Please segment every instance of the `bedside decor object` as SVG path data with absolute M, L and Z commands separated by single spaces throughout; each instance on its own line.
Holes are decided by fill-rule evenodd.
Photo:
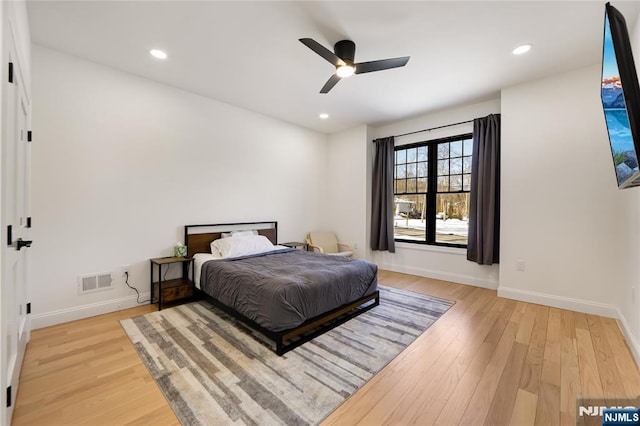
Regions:
M 187 253 L 187 246 L 181 243 L 177 243 L 174 247 L 174 257 L 186 257 Z

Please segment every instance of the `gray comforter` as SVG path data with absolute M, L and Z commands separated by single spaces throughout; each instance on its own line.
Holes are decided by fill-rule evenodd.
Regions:
M 209 261 L 203 264 L 201 275 L 201 289 L 207 294 L 271 331 L 280 331 L 296 327 L 305 321 L 377 291 L 377 265 L 364 261 L 291 249 L 231 259 Z

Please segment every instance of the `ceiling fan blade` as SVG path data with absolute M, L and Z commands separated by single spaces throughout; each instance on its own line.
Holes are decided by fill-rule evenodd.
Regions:
M 330 78 L 321 89 L 320 93 L 327 93 L 339 82 L 341 78 L 336 74 L 335 74 L 330 77 Z
M 344 61 L 339 58 L 339 57 L 316 41 L 310 38 L 302 38 L 298 40 L 316 53 L 335 66 L 340 66 L 345 65 Z
M 359 74 L 383 70 L 405 66 L 410 58 L 408 55 L 407 57 L 403 57 L 359 63 L 355 64 L 355 74 Z

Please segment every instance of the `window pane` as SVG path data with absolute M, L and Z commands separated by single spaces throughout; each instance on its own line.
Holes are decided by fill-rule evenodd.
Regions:
M 403 195 L 401 196 L 396 196 L 394 200 L 394 237 L 400 239 L 422 241 L 426 241 L 426 222 L 425 218 L 426 200 L 424 195 Z
M 418 161 L 427 161 L 428 149 L 428 147 L 424 146 L 417 148 L 418 152 Z
M 437 191 L 440 192 L 448 192 L 449 190 L 449 176 L 439 176 L 437 179 Z
M 456 141 L 450 143 L 450 157 L 460 157 L 463 155 L 462 150 L 463 148 L 462 141 Z
M 407 188 L 406 192 L 410 193 L 417 192 L 416 187 L 416 179 L 408 179 L 406 180 L 407 184 L 406 183 Z
M 405 178 L 406 176 L 406 165 L 397 165 L 396 168 L 396 178 Z
M 436 218 L 436 242 L 452 244 L 467 244 L 468 228 L 469 193 L 463 193 L 459 194 L 438 194 L 436 198 L 437 213 Z
M 466 191 L 470 191 L 471 177 L 471 175 L 470 174 L 467 174 L 463 175 L 463 190 Z
M 404 179 L 398 179 L 400 180 L 396 180 L 396 192 L 398 193 L 402 193 L 406 192 L 406 180 Z
M 465 156 L 463 159 L 463 173 L 471 173 L 472 163 L 472 157 L 468 156 Z
M 417 148 L 411 148 L 407 150 L 407 162 L 416 162 L 417 154 Z
M 462 172 L 462 158 L 452 158 L 450 161 L 450 170 L 449 170 L 451 174 L 461 174 Z
M 400 150 L 396 151 L 396 164 L 399 164 L 406 163 L 406 150 Z
M 417 175 L 417 164 L 415 163 L 410 163 L 406 165 L 406 169 L 407 177 L 416 177 Z
M 438 144 L 437 149 L 438 147 L 438 159 L 442 159 L 450 157 L 449 156 L 449 143 L 440 143 L 442 144 Z
M 461 191 L 462 189 L 462 175 L 451 175 L 450 178 L 450 191 Z
M 463 141 L 463 146 L 464 152 L 462 153 L 466 156 L 471 156 L 472 154 L 472 150 L 473 144 L 472 139 L 468 139 Z
M 421 163 L 417 163 L 417 176 L 420 177 L 426 177 L 428 171 L 427 162 L 419 162 Z
M 418 178 L 417 181 L 417 191 L 415 192 L 427 192 L 428 188 L 427 178 L 426 177 L 424 178 Z
M 447 159 L 445 160 L 438 160 L 438 176 L 447 175 L 449 174 L 449 160 Z

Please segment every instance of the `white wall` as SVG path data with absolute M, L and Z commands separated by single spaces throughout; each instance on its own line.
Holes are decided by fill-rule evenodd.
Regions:
M 622 249 L 627 252 L 627 267 L 620 273 L 624 275 L 619 284 L 619 313 L 618 317 L 629 344 L 632 348 L 638 364 L 640 365 L 640 310 L 639 306 L 640 300 L 640 262 L 636 262 L 640 257 L 640 188 L 635 188 L 625 191 L 625 203 L 620 209 L 627 212 L 625 223 L 627 223 L 629 237 Z M 640 75 L 640 13 L 637 18 L 635 27 L 631 33 L 631 41 L 637 71 Z M 630 297 L 630 293 L 634 293 L 634 298 Z
M 638 189 L 618 191 L 615 177 L 599 93 L 600 65 L 595 65 L 567 73 L 505 89 L 502 93 L 502 181 L 500 295 L 585 312 L 618 317 L 618 305 L 637 313 L 638 305 L 630 306 L 631 286 L 637 283 L 638 235 Z M 526 262 L 525 272 L 517 272 L 514 265 L 518 259 Z
M 495 289 L 498 284 L 498 265 L 482 266 L 466 260 L 466 249 L 416 245 L 408 243 L 396 243 L 396 253 L 392 254 L 387 252 L 370 252 L 369 257 L 383 269 L 407 273 Z M 499 99 L 492 100 L 458 107 L 397 122 L 384 126 L 371 129 L 370 135 L 371 139 L 402 134 L 415 131 L 469 120 L 500 112 L 500 103 Z M 455 135 L 472 131 L 472 124 L 458 126 L 396 138 L 396 145 L 401 145 Z M 371 182 L 370 171 L 366 178 Z M 371 156 L 369 162 L 373 161 Z
M 33 153 L 33 292 L 34 326 L 38 327 L 126 307 L 134 303 L 120 276 L 122 265 L 131 265 L 131 283 L 146 292 L 149 287 L 149 258 L 170 255 L 174 242 L 182 240 L 183 224 L 278 220 L 280 241 L 301 240 L 309 229 L 319 226 L 322 222 L 327 170 L 327 136 L 318 133 L 34 45 L 33 54 L 33 126 L 35 138 Z M 113 272 L 117 278 L 116 289 L 79 296 L 77 290 L 78 274 Z
M 361 125 L 329 136 L 328 151 L 328 163 L 326 213 L 323 224 L 325 229 L 335 231 L 339 239 L 354 246 L 354 257 L 361 258 L 366 258 L 367 250 L 367 175 L 367 126 Z

